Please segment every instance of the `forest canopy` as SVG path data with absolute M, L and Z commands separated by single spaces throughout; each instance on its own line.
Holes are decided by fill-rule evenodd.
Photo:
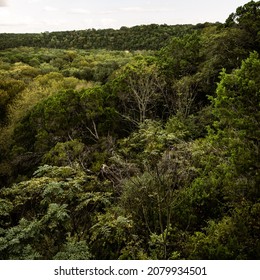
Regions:
M 260 160 L 260 1 L 250 1 L 230 15 L 224 24 L 214 23 L 169 26 L 156 24 L 116 30 L 89 30 L 32 34 L 0 34 L 0 259 L 170 259 L 260 259 Z

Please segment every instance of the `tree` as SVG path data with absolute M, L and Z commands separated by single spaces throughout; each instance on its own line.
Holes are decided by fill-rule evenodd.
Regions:
M 260 1 L 251 1 L 246 4 L 237 8 L 235 13 L 233 13 L 227 18 L 226 22 L 226 26 L 237 26 L 247 32 L 247 44 L 250 46 L 251 50 L 255 50 L 259 51 L 260 41 L 259 33 L 260 17 Z
M 173 37 L 164 48 L 159 51 L 157 58 L 157 64 L 161 74 L 164 78 L 166 82 L 163 93 L 164 105 L 167 109 L 169 114 L 180 114 L 184 117 L 187 117 L 191 111 L 191 107 L 196 107 L 194 102 L 199 92 L 199 85 L 201 82 L 201 78 L 198 73 L 199 67 L 202 61 L 201 49 L 202 49 L 200 32 L 195 31 L 191 34 L 187 34 L 182 37 Z
M 178 79 L 184 76 L 188 75 L 192 75 L 196 73 L 201 58 L 200 56 L 201 40 L 199 32 L 195 31 L 191 34 L 187 34 L 182 37 L 173 37 L 169 43 L 163 48 L 159 52 L 159 65 L 162 71 L 164 72 L 168 79 Z
M 258 74 L 260 70 L 260 62 L 258 54 L 254 52 L 242 64 L 240 68 L 235 70 L 229 75 L 224 70 L 221 75 L 221 80 L 218 85 L 216 98 L 212 98 L 213 113 L 216 118 L 214 125 L 205 139 L 195 142 L 193 148 L 193 160 L 200 171 L 197 177 L 193 182 L 189 190 L 190 196 L 190 208 L 203 219 L 197 223 L 203 229 L 193 234 L 188 244 L 192 245 L 188 250 L 191 258 L 219 258 L 223 259 L 238 258 L 259 259 L 260 245 L 258 236 L 260 232 L 259 222 L 255 218 L 259 210 L 259 200 L 260 194 L 259 189 L 260 179 L 259 172 L 260 164 L 259 160 L 260 120 L 259 108 L 260 100 L 260 79 Z M 248 244 L 255 244 L 254 246 Z
M 134 231 L 140 238 L 142 245 L 140 245 L 149 257 L 157 259 L 165 259 L 169 258 L 177 244 L 174 240 L 178 234 L 176 229 L 183 226 L 186 227 L 188 222 L 183 216 L 182 199 L 183 190 L 188 186 L 194 175 L 190 160 L 189 144 L 186 145 L 180 138 L 182 134 L 178 131 L 169 127 L 164 129 L 160 123 L 155 121 L 147 120 L 140 124 L 138 131 L 131 134 L 128 138 L 121 142 L 122 146 L 119 150 L 121 158 L 120 163 L 124 160 L 124 164 L 121 164 L 121 168 L 128 168 L 129 173 L 125 172 L 128 176 L 125 180 L 121 180 L 117 186 L 121 193 L 119 205 L 123 212 L 124 216 L 130 216 L 133 221 L 133 227 Z
M 217 97 L 213 99 L 214 109 L 213 113 L 220 119 L 214 124 L 218 132 L 218 137 L 221 137 L 221 141 L 228 149 L 231 161 L 236 169 L 236 174 L 243 175 L 244 179 L 238 183 L 235 197 L 239 194 L 253 200 L 260 195 L 256 186 L 259 179 L 258 171 L 259 167 L 259 146 L 260 132 L 259 128 L 260 122 L 260 90 L 260 79 L 258 73 L 260 70 L 260 61 L 257 52 L 251 54 L 249 58 L 242 63 L 241 69 L 235 70 L 232 74 L 228 75 L 223 72 L 221 81 L 218 86 L 217 93 Z M 242 185 L 247 184 L 247 192 L 245 195 Z
M 73 168 L 68 166 L 60 167 L 44 165 L 38 168 L 31 179 L 15 184 L 8 188 L 1 189 L 0 196 L 1 205 L 0 212 L 1 221 L 0 228 L 0 245 L 1 259 L 87 259 L 91 257 L 89 242 L 90 229 L 96 222 L 98 213 L 102 213 L 106 206 L 110 204 L 111 193 L 102 189 L 98 182 L 96 177 L 87 175 L 77 167 Z
M 0 84 L 0 125 L 8 123 L 7 122 L 7 118 L 8 106 L 10 106 L 15 99 L 18 94 L 25 88 L 25 83 L 22 81 L 18 80 L 8 77 L 10 75 L 3 75 Z
M 135 123 L 140 123 L 144 122 L 148 118 L 153 118 L 156 114 L 156 108 L 158 104 L 162 98 L 162 93 L 164 85 L 163 81 L 160 77 L 159 71 L 156 65 L 148 60 L 141 58 L 134 62 L 127 65 L 120 70 L 116 78 L 113 82 L 112 86 L 114 91 L 117 95 L 124 109 L 122 113 L 124 117 L 125 117 Z

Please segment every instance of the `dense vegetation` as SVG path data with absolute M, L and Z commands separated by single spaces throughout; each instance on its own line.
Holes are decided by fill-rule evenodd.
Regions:
M 12 48 L 21 46 L 34 47 L 59 48 L 96 49 L 101 49 L 103 48 L 111 50 L 136 50 L 151 49 L 156 50 L 164 46 L 169 39 L 174 36 L 180 36 L 193 30 L 202 28 L 203 25 L 198 24 L 197 26 L 189 25 L 173 25 L 175 26 L 151 24 L 152 25 L 145 25 L 135 26 L 130 28 L 126 27 L 122 27 L 118 30 L 110 29 L 91 29 L 76 31 L 50 32 L 46 32 L 39 34 L 10 34 L 6 33 L 0 34 L 1 45 L 0 49 Z
M 132 29 L 122 28 L 118 31 L 88 31 L 42 34 L 1 34 L 0 76 L 0 259 L 260 259 L 260 176 L 259 172 L 260 144 L 260 2 L 251 1 L 229 16 L 225 24 L 206 24 L 176 28 L 155 25 L 136 27 Z M 147 28 L 162 39 L 151 44 L 143 39 Z M 96 38 L 80 39 L 90 32 Z M 52 42 L 56 35 L 57 43 Z

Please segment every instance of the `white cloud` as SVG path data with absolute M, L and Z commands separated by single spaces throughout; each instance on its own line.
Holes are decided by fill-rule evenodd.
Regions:
M 27 33 L 28 32 L 32 31 L 30 30 L 31 26 L 35 25 L 35 24 L 34 20 L 30 17 L 20 17 L 18 16 L 13 18 L 9 16 L 10 17 L 2 17 L 1 15 L 0 22 L 0 32 L 7 33 L 12 32 L 16 33 L 17 32 L 23 31 L 21 30 L 26 29 Z
M 28 0 L 26 1 L 30 4 L 42 2 L 42 0 Z
M 142 12 L 146 10 L 147 9 L 145 9 L 141 7 L 123 7 L 125 8 L 120 8 L 121 11 L 132 12 Z
M 94 20 L 91 18 L 86 18 L 82 20 L 81 25 L 82 25 L 80 29 L 92 28 L 94 23 Z
M 78 14 L 84 14 L 82 15 L 86 14 L 88 14 L 92 13 L 88 10 L 80 8 L 75 8 L 77 9 L 73 9 L 69 11 L 69 13 Z
M 43 9 L 44 11 L 49 12 L 55 12 L 59 10 L 55 7 L 51 6 L 44 6 Z
M 160 7 L 156 8 L 142 7 L 135 6 L 137 7 L 126 7 L 120 8 L 120 11 L 127 12 L 137 12 L 144 13 L 149 12 L 147 13 L 156 12 L 171 12 L 175 11 L 174 9 L 164 8 L 165 7 L 159 8 Z
M 149 7 L 133 6 L 129 6 L 131 7 L 126 7 L 116 8 L 112 10 L 109 10 L 99 11 L 98 14 L 108 15 L 117 14 L 127 13 L 127 14 L 146 13 L 171 13 L 176 11 L 175 9 L 171 9 L 162 7 L 155 7 L 151 8 Z
M 108 10 L 98 11 L 97 14 L 106 15 L 118 13 L 120 11 L 117 9 L 113 9 L 115 10 Z
M 106 28 L 106 27 L 114 25 L 116 22 L 117 24 L 117 20 L 113 18 L 102 18 L 100 21 L 102 25 L 102 26 Z

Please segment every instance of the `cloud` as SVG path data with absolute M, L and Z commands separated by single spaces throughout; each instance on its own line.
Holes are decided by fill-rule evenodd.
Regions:
M 7 6 L 7 1 L 3 0 L 0 0 L 0 7 L 4 7 Z
M 11 19 L 6 19 L 3 21 L 0 20 L 0 32 L 7 33 L 12 32 L 10 33 L 14 33 L 18 32 L 24 28 L 29 32 L 30 27 L 34 24 L 34 23 L 33 19 L 28 17 L 24 18 L 25 17 L 18 18 L 18 17 L 14 19 L 10 18 Z
M 28 25 L 32 25 L 30 24 L 34 23 L 33 19 L 29 17 L 20 17 L 19 19 L 19 17 L 15 19 L 10 19 L 4 20 L 2 23 L 0 20 L 0 25 L 5 26 L 13 26 Z
M 176 12 L 176 10 L 171 8 L 159 7 L 151 7 L 133 6 L 128 6 L 130 7 L 126 7 L 116 8 L 112 10 L 107 10 L 99 11 L 98 14 L 108 15 L 117 14 L 121 14 L 123 13 L 128 14 L 132 14 L 157 13 L 169 13 Z
M 120 8 L 121 11 L 130 12 L 142 12 L 146 10 L 147 9 L 145 9 L 141 7 L 123 7 L 125 8 Z
M 125 7 L 118 9 L 123 12 L 134 13 L 158 13 L 173 12 L 176 10 L 163 7 L 152 7 L 154 8 L 146 7 L 135 6 L 131 7 Z
M 97 14 L 105 15 L 109 15 L 114 14 L 119 12 L 121 10 L 115 9 L 113 10 L 105 10 L 101 11 L 103 10 L 97 12 Z
M 50 12 L 54 12 L 58 11 L 58 9 L 54 7 L 50 6 L 46 6 L 42 9 L 45 11 Z
M 82 15 L 86 14 L 88 14 L 92 13 L 88 10 L 80 8 L 76 8 L 71 10 L 70 9 L 69 13 L 76 14 L 84 14 Z
M 42 0 L 27 0 L 28 3 L 31 4 L 42 2 Z
M 106 28 L 114 26 L 117 22 L 117 20 L 113 18 L 103 18 L 101 19 L 100 20 L 100 25 L 101 23 L 100 27 L 102 28 Z

